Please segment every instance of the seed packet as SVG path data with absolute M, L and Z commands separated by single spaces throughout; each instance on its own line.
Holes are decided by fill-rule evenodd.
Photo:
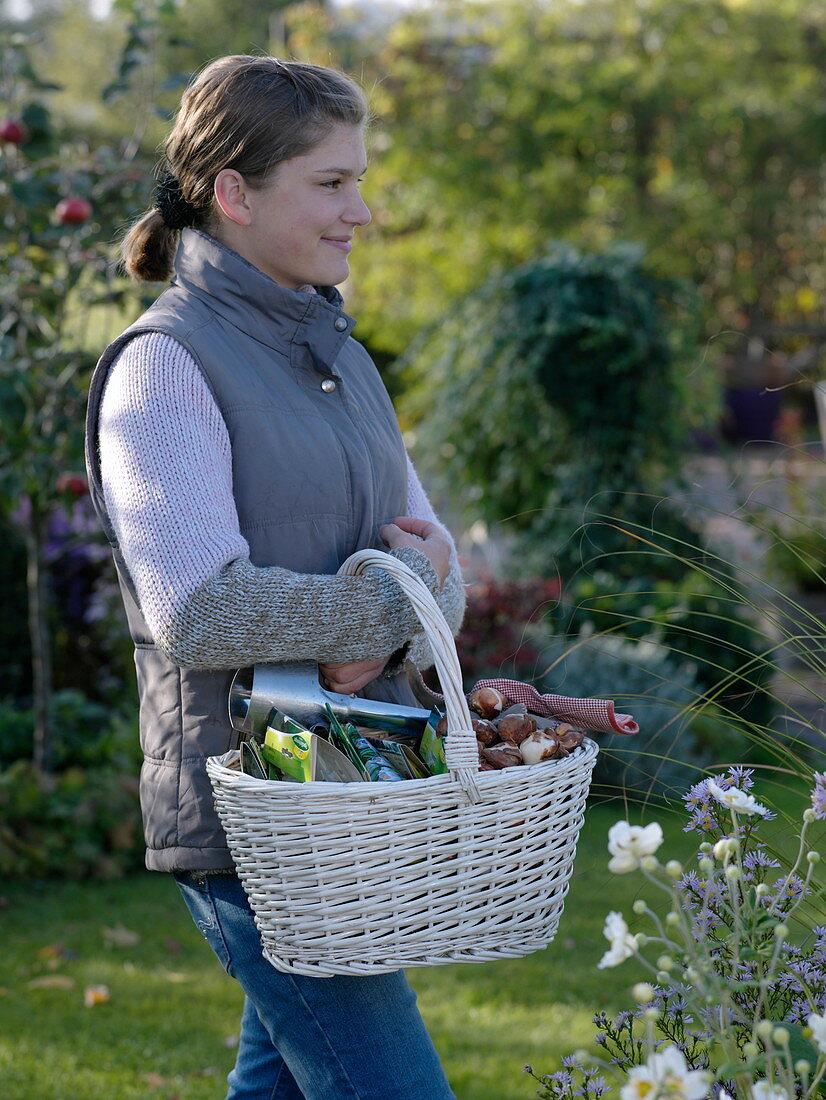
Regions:
M 286 779 L 302 782 L 309 781 L 326 781 L 349 782 L 362 780 L 361 774 L 345 755 L 323 738 L 310 732 L 274 707 L 269 717 L 263 745 L 259 747 L 262 758 L 278 769 Z
M 436 735 L 436 727 L 443 715 L 435 707 L 431 712 L 423 732 L 419 747 L 419 756 L 432 775 L 445 774 L 448 770 L 445 760 L 444 741 Z
M 360 736 L 355 726 L 349 724 L 345 729 L 345 735 L 350 739 L 366 770 L 371 781 L 401 781 L 405 778 L 374 748 L 366 738 Z
M 382 737 L 368 736 L 366 739 L 404 779 L 419 779 L 429 777 L 430 773 L 424 764 L 408 745 L 396 742 Z
M 330 743 L 346 756 L 358 771 L 362 779 L 369 781 L 370 777 L 364 763 L 355 748 L 352 737 L 348 735 L 329 705 L 325 703 L 325 709 L 329 726 L 329 737 Z M 348 725 L 348 729 L 355 728 Z
M 261 757 L 258 743 L 253 740 L 242 741 L 240 748 L 240 761 L 242 773 L 264 780 L 272 778 L 269 774 L 267 762 Z

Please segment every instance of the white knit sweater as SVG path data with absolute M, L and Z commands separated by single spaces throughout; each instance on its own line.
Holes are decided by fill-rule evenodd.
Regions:
M 312 659 L 338 662 L 386 657 L 416 637 L 410 656 L 421 665 L 430 663 L 416 621 L 394 581 L 373 575 L 366 587 L 362 579 L 294 573 L 277 567 L 256 568 L 249 561 L 249 546 L 241 533 L 232 490 L 231 447 L 226 425 L 199 368 L 184 347 L 167 335 L 152 333 L 138 336 L 126 345 L 111 369 L 100 410 L 99 443 L 105 502 L 150 632 L 170 659 L 187 667 L 221 668 L 263 661 Z M 453 629 L 458 630 L 464 608 L 464 592 L 454 547 L 451 573 L 437 597 Z M 408 515 L 439 522 L 408 457 Z M 434 572 L 422 555 L 415 551 L 396 551 L 436 589 Z

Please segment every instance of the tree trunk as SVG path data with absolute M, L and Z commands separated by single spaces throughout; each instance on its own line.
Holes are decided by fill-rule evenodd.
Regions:
M 32 510 L 26 530 L 28 614 L 32 659 L 34 724 L 33 762 L 37 770 L 44 773 L 50 770 L 52 762 L 52 697 L 53 691 L 51 637 L 49 621 L 47 574 L 43 561 L 43 521 Z

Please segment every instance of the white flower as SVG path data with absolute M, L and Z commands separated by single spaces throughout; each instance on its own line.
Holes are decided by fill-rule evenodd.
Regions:
M 709 779 L 707 783 L 707 790 L 718 803 L 738 813 L 753 815 L 768 816 L 769 810 L 761 804 L 751 795 L 735 787 L 724 789 L 717 785 L 713 780 Z
M 822 1015 L 811 1014 L 807 1020 L 808 1027 L 812 1029 L 813 1034 L 812 1037 L 815 1044 L 822 1053 L 826 1054 L 826 1014 Z
M 608 850 L 612 857 L 608 864 L 609 870 L 615 873 L 624 873 L 636 870 L 644 857 L 654 854 L 663 842 L 663 834 L 660 825 L 655 823 L 645 827 L 631 825 L 625 821 L 620 821 L 611 827 L 608 834 Z
M 617 966 L 635 953 L 637 946 L 637 937 L 630 934 L 628 927 L 622 916 L 619 912 L 613 911 L 608 914 L 604 925 L 603 934 L 611 945 L 598 964 L 598 968 L 605 968 Z
M 766 1079 L 755 1081 L 751 1087 L 751 1094 L 752 1100 L 789 1100 L 787 1091 L 780 1086 L 772 1083 Z
M 689 1070 L 683 1054 L 676 1047 L 670 1046 L 660 1052 L 651 1055 L 646 1065 L 631 1067 L 627 1082 L 622 1088 L 620 1094 L 621 1100 L 659 1100 L 664 1097 L 670 1100 L 700 1100 L 707 1095 L 710 1078 L 706 1072 Z

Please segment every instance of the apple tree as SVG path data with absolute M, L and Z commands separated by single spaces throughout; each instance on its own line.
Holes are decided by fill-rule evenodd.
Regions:
M 48 563 L 43 551 L 49 519 L 68 494 L 74 494 L 83 469 L 83 427 L 87 382 L 104 338 L 99 328 L 103 307 L 117 308 L 129 291 L 116 272 L 111 243 L 119 226 L 146 204 L 146 172 L 114 145 L 94 147 L 81 137 L 67 135 L 49 112 L 49 96 L 59 88 L 38 78 L 31 65 L 28 40 L 17 34 L 2 42 L 2 100 L 5 116 L 0 121 L 0 213 L 5 244 L 0 256 L 0 511 L 21 530 L 26 549 L 29 634 L 31 641 L 35 725 L 34 762 L 41 770 L 49 770 L 51 751 L 52 646 L 50 632 Z

